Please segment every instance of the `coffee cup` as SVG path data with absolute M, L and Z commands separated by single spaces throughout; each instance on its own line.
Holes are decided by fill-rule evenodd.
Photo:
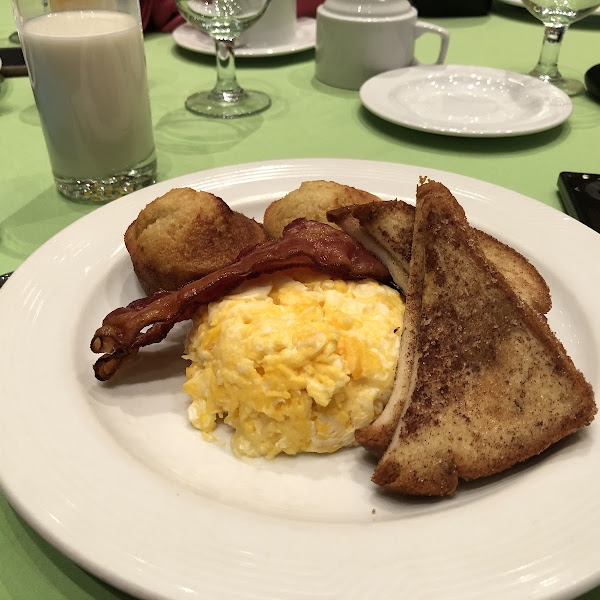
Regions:
M 286 44 L 294 41 L 296 32 L 296 0 L 272 0 L 262 16 L 251 26 L 245 31 L 241 33 L 237 40 L 237 45 L 241 47 L 260 48 L 269 48 Z
M 446 29 L 418 19 L 416 9 L 405 0 L 326 0 L 317 10 L 317 31 L 315 55 L 315 77 L 321 82 L 337 88 L 358 90 L 365 81 L 382 72 L 413 65 L 420 64 L 414 55 L 416 39 L 427 33 L 439 36 L 441 41 L 439 53 L 434 65 L 444 63 L 450 35 Z
M 28 0 L 13 0 L 14 12 L 57 189 L 64 196 L 80 202 L 105 202 L 155 182 L 157 171 L 139 4 L 137 0 L 52 0 L 48 2 L 32 2 Z

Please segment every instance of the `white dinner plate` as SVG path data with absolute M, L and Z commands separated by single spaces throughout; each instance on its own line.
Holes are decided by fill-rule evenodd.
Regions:
M 507 71 L 483 67 L 456 65 L 424 65 L 394 70 L 380 74 L 366 81 L 360 89 L 360 99 L 367 109 L 385 120 L 413 129 L 452 136 L 481 137 L 508 137 L 539 132 L 561 124 L 568 118 L 572 110 L 572 102 L 566 94 L 557 88 L 529 76 Z
M 523 3 L 522 0 L 499 0 L 500 2 L 511 5 L 520 7 L 525 8 Z M 590 15 L 588 16 L 600 16 L 600 7 L 599 7 Z
M 297 21 L 295 37 L 286 43 L 268 47 L 236 46 L 235 51 L 236 57 L 260 57 L 277 56 L 296 53 L 313 48 L 316 41 L 316 19 L 309 17 L 300 17 Z M 206 34 L 199 31 L 186 22 L 175 29 L 172 34 L 174 40 L 180 47 L 206 55 L 215 55 L 215 42 Z
M 141 295 L 122 240 L 125 229 L 147 203 L 174 187 L 189 186 L 218 194 L 235 209 L 261 220 L 266 205 L 308 180 L 328 179 L 364 189 L 388 199 L 412 200 L 420 174 L 449 185 L 473 224 L 515 247 L 536 265 L 548 282 L 554 300 L 548 321 L 593 386 L 600 390 L 600 312 L 596 309 L 600 288 L 593 261 L 600 253 L 600 236 L 563 213 L 517 193 L 460 175 L 412 166 L 355 160 L 305 159 L 246 164 L 205 171 L 160 183 L 100 208 L 60 232 L 21 265 L 0 292 L 0 328 L 6 346 L 0 366 L 2 409 L 0 421 L 0 480 L 2 489 L 17 511 L 56 547 L 99 577 L 143 599 L 309 600 L 414 598 L 507 600 L 568 598 L 600 583 L 597 543 L 600 538 L 600 477 L 600 423 L 595 423 L 536 458 L 499 476 L 460 486 L 453 499 L 411 499 L 383 493 L 369 480 L 375 465 L 359 447 L 331 454 L 239 461 L 224 443 L 208 443 L 186 420 L 187 397 L 181 390 L 186 362 L 180 358 L 185 323 L 164 342 L 145 349 L 112 381 L 104 385 L 93 378 L 90 339 L 106 314 Z

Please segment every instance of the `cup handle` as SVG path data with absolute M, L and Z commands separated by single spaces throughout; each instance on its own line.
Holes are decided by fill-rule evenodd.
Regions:
M 445 59 L 449 42 L 449 34 L 448 30 L 430 23 L 418 20 L 415 22 L 415 39 L 426 33 L 432 33 L 439 36 L 441 40 L 441 45 L 439 54 L 435 62 L 429 64 L 442 64 Z M 422 64 L 414 57 L 412 65 L 418 65 Z

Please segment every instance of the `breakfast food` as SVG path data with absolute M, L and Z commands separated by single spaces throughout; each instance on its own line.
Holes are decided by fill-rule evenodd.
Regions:
M 385 263 L 399 288 L 404 291 L 407 289 L 415 215 L 415 207 L 402 201 L 388 201 L 341 208 L 328 212 L 328 218 L 343 230 L 352 235 Z M 523 256 L 515 250 L 491 236 L 476 229 L 472 229 L 479 245 L 486 256 L 503 275 L 521 298 L 541 314 L 547 313 L 551 307 L 551 298 L 548 285 L 534 266 Z
M 327 212 L 343 206 L 354 205 L 376 202 L 381 202 L 380 198 L 368 192 L 334 182 L 318 180 L 303 182 L 299 188 L 292 191 L 282 198 L 271 203 L 266 209 L 263 221 L 265 230 L 270 238 L 280 237 L 285 226 L 297 218 L 304 218 L 310 220 L 328 223 Z
M 542 316 L 519 298 L 506 280 L 487 258 L 479 246 L 479 237 L 470 227 L 462 209 L 447 189 L 439 183 L 429 182 L 418 187 L 402 350 L 395 389 L 395 407 L 390 399 L 388 406 L 398 419 L 393 435 L 371 478 L 376 484 L 408 494 L 425 495 L 452 495 L 460 479 L 470 480 L 497 473 L 541 452 L 557 441 L 590 423 L 597 412 L 592 388 L 576 368 Z M 357 440 L 372 448 L 379 448 L 381 430 L 376 423 L 357 433 Z
M 103 354 L 94 364 L 95 377 L 103 382 L 110 379 L 126 361 L 134 357 L 140 348 L 163 340 L 176 323 L 191 319 L 199 306 L 217 300 L 245 281 L 261 274 L 299 267 L 307 267 L 345 279 L 373 279 L 385 282 L 390 280 L 389 272 L 379 260 L 347 234 L 326 224 L 298 219 L 285 228 L 283 237 L 257 246 L 247 253 L 240 255 L 236 261 L 172 292 L 159 292 L 153 296 L 137 300 L 124 307 L 115 309 L 105 317 L 101 326 L 96 330 L 90 345 L 92 352 Z
M 175 188 L 146 206 L 125 232 L 125 244 L 130 255 L 134 270 L 146 294 L 150 295 L 160 290 L 175 290 L 192 281 L 196 280 L 234 260 L 242 250 L 265 241 L 266 237 L 261 225 L 252 219 L 230 209 L 224 201 L 214 195 L 189 188 Z
M 184 388 L 192 398 L 188 413 L 192 424 L 209 437 L 220 419 L 234 428 L 231 446 L 236 455 L 274 457 L 279 453 L 330 452 L 357 442 L 379 458 L 372 480 L 380 486 L 411 495 L 453 495 L 460 479 L 469 480 L 497 473 L 540 452 L 594 420 L 596 409 L 593 391 L 551 331 L 544 316 L 551 306 L 548 286 L 536 269 L 518 252 L 469 225 L 463 211 L 448 189 L 439 183 L 422 181 L 417 190 L 417 208 L 400 201 L 367 201 L 368 193 L 354 190 L 365 202 L 328 210 L 326 215 L 342 229 L 282 213 L 293 221 L 284 228 L 282 236 L 241 252 L 236 260 L 173 292 L 161 292 L 109 313 L 92 339 L 92 351 L 105 354 L 93 365 L 98 380 L 107 380 L 142 347 L 163 340 L 175 323 L 195 318 L 186 346 L 186 358 L 191 359 Z M 407 296 L 405 311 L 399 293 L 381 283 L 393 282 Z M 276 202 L 270 217 L 280 219 Z M 321 202 L 320 211 L 332 203 Z
M 192 400 L 188 413 L 192 425 L 209 435 L 221 419 L 234 429 L 230 447 L 237 456 L 274 458 L 278 453 L 294 454 L 301 452 L 333 452 L 343 447 L 356 445 L 354 431 L 369 424 L 381 411 L 391 392 L 398 352 L 404 303 L 399 292 L 372 280 L 346 281 L 304 270 L 263 276 L 259 280 L 247 283 L 233 293 L 198 310 L 186 344 L 185 358 L 191 360 L 184 389 Z

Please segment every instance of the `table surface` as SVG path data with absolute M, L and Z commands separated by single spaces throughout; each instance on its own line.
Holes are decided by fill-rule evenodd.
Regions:
M 314 79 L 314 54 L 312 50 L 284 57 L 237 59 L 240 84 L 265 91 L 272 97 L 272 107 L 262 115 L 226 122 L 200 118 L 186 111 L 183 102 L 190 93 L 213 86 L 215 59 L 179 49 L 168 34 L 146 34 L 146 56 L 160 181 L 196 171 L 240 163 L 285 158 L 348 158 L 387 161 L 449 171 L 500 185 L 562 210 L 556 184 L 560 171 L 597 172 L 600 168 L 597 149 L 600 136 L 600 105 L 584 95 L 573 98 L 573 113 L 566 123 L 543 133 L 513 138 L 491 139 L 455 138 L 413 131 L 382 121 L 362 108 L 357 92 L 329 88 Z M 0 273 L 12 271 L 51 236 L 96 207 L 76 204 L 61 197 L 54 188 L 40 124 L 28 78 L 6 78 L 0 85 Z M 90 575 L 51 546 L 31 529 L 0 494 L 0 599 L 105 599 L 129 597 Z M 542 26 L 525 9 L 497 2 L 485 17 L 429 19 L 451 31 L 448 64 L 474 64 L 522 72 L 530 70 L 538 56 L 542 38 Z M 600 61 L 599 45 L 600 17 L 592 17 L 573 26 L 565 37 L 559 64 L 564 74 L 582 79 L 586 70 Z M 2 3 L 0 10 L 0 39 L 6 47 L 14 25 L 9 3 Z M 420 41 L 416 52 L 424 62 L 437 50 Z M 600 587 L 579 597 L 586 600 L 600 600 Z

